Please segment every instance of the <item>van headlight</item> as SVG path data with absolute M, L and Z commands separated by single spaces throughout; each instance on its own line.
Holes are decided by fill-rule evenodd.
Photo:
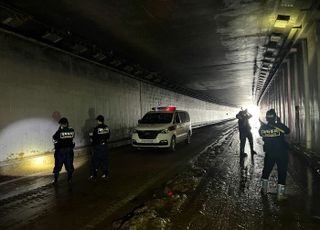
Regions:
M 162 132 L 160 133 L 165 134 L 169 132 L 169 130 L 168 129 L 164 129 L 160 131 Z

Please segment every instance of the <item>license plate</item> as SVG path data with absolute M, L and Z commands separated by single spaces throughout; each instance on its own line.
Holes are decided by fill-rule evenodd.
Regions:
M 141 143 L 153 143 L 153 139 L 143 139 L 142 138 Z

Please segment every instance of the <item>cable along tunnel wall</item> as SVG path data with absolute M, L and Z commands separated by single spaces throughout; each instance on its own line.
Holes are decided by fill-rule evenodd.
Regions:
M 53 146 L 51 137 L 58 127 L 57 119 L 62 116 L 67 117 L 76 134 L 75 142 L 77 147 L 87 146 L 89 129 L 95 125 L 95 117 L 99 114 L 104 115 L 111 130 L 111 141 L 121 140 L 128 137 L 142 115 L 156 105 L 174 105 L 178 108 L 189 112 L 192 122 L 198 124 L 212 122 L 234 117 L 238 109 L 230 107 L 209 103 L 173 92 L 142 82 L 60 51 L 16 35 L 1 31 L 0 36 L 0 91 L 1 95 L 0 106 L 0 162 L 48 153 L 52 151 Z

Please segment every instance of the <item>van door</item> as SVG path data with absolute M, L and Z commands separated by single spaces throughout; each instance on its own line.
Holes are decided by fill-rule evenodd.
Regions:
M 182 131 L 182 137 L 184 141 L 187 137 L 187 136 L 189 129 L 187 119 L 188 121 L 187 117 L 188 119 L 186 112 L 179 112 L 180 117 L 181 121 Z
M 176 126 L 176 140 L 177 142 L 181 142 L 183 138 L 183 128 L 180 117 L 178 112 L 176 113 L 175 114 L 174 123 Z
M 190 132 L 191 136 L 192 135 L 192 131 L 190 117 L 188 113 L 189 112 L 184 112 L 186 120 L 185 119 L 186 127 L 186 133 Z

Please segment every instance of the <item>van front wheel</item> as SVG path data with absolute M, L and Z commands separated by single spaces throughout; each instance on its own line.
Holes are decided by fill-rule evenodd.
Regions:
M 171 150 L 169 151 L 175 151 L 176 147 L 176 137 L 174 136 L 172 136 L 169 149 Z

